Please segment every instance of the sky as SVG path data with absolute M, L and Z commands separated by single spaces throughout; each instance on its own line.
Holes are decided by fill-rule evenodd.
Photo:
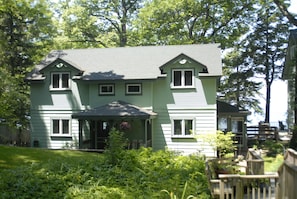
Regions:
M 297 14 L 297 0 L 291 0 L 291 6 L 288 8 L 289 12 Z

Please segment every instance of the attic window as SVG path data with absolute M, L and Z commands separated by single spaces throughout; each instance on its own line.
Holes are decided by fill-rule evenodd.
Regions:
M 174 69 L 172 72 L 172 87 L 175 88 L 192 87 L 193 87 L 194 74 L 194 70 L 192 69 Z
M 57 73 L 52 73 L 51 76 L 51 90 L 66 90 L 70 88 L 70 73 L 68 72 L 61 72 Z

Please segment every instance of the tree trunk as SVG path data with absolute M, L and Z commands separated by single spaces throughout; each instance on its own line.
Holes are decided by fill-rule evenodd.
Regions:
M 271 93 L 271 82 L 269 82 L 269 79 L 266 84 L 267 88 L 266 89 L 266 100 L 265 115 L 265 123 L 269 123 L 270 121 L 270 109 Z

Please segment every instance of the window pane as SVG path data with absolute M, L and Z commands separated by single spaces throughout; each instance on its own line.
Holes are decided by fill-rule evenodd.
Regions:
M 138 86 L 128 86 L 128 92 L 139 93 L 140 91 L 140 87 Z
M 192 84 L 192 78 L 193 74 L 192 76 L 192 71 L 185 71 L 185 86 L 191 86 Z
M 62 120 L 63 130 L 62 128 L 62 133 L 65 134 L 69 134 L 69 120 Z
M 52 77 L 52 87 L 55 88 L 59 88 L 59 74 L 53 74 Z
M 174 75 L 173 80 L 174 86 L 181 86 L 181 76 L 182 78 L 181 74 L 182 75 L 181 71 L 174 71 L 173 77 Z
M 101 88 L 101 92 L 104 93 L 112 93 L 113 91 L 112 86 L 102 86 Z
M 136 94 L 141 94 L 141 84 L 128 84 L 127 86 L 126 84 L 127 91 L 125 92 L 129 93 Z
M 185 120 L 185 135 L 191 135 L 193 132 L 193 120 Z
M 62 74 L 62 88 L 69 88 L 69 74 Z
M 174 135 L 182 135 L 182 120 L 174 120 Z
M 59 128 L 60 130 L 59 124 L 59 120 L 54 120 L 52 121 L 53 125 L 53 134 L 59 134 Z
M 227 131 L 227 118 L 223 117 L 220 117 L 218 120 L 218 129 L 225 132 Z
M 233 119 L 231 123 L 232 127 L 232 132 L 235 133 L 242 133 L 243 129 L 243 122 L 242 120 L 238 120 L 234 119 L 234 121 Z

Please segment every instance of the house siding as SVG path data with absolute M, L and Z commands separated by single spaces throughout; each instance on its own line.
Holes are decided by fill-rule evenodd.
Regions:
M 84 66 L 85 68 L 99 71 L 93 71 L 80 79 L 79 75 L 83 74 L 84 68 L 81 71 L 77 68 L 65 62 L 62 68 L 56 67 L 59 59 L 51 64 L 44 67 L 41 72 L 45 80 L 32 81 L 31 86 L 31 140 L 33 145 L 34 140 L 38 141 L 40 147 L 49 148 L 61 148 L 69 146 L 78 147 L 78 135 L 79 127 L 78 120 L 71 118 L 72 114 L 85 110 L 96 108 L 115 101 L 120 100 L 157 113 L 157 117 L 152 120 L 152 145 L 155 150 L 167 148 L 184 154 L 201 153 L 209 157 L 215 155 L 215 151 L 210 146 L 199 139 L 199 135 L 210 134 L 216 133 L 217 120 L 216 99 L 216 91 L 217 77 L 221 72 L 221 67 L 218 61 L 210 61 L 206 56 L 214 54 L 219 55 L 219 49 L 213 45 L 211 49 L 217 49 L 213 52 L 203 51 L 197 46 L 200 50 L 199 58 L 202 60 L 196 60 L 178 53 L 174 55 L 178 57 L 169 57 L 173 60 L 163 60 L 164 56 L 171 51 L 164 51 L 158 59 L 151 57 L 151 60 L 142 60 L 145 67 L 153 60 L 151 67 L 154 72 L 154 76 L 150 76 L 146 80 L 135 76 L 135 70 L 139 73 L 142 69 L 140 64 L 138 69 L 131 70 L 128 64 L 127 67 L 119 67 L 117 73 L 106 72 L 97 67 L 97 62 L 92 68 L 85 64 L 85 60 L 91 63 L 91 59 L 84 60 L 80 57 L 72 57 L 69 61 L 74 61 L 79 58 L 78 62 L 74 63 L 80 67 Z M 195 124 L 193 130 L 195 134 L 192 138 L 173 138 L 172 133 L 172 120 L 175 118 L 184 118 L 194 118 Z M 192 88 L 172 88 L 172 71 L 176 69 L 189 69 L 194 72 L 194 83 Z M 51 72 L 70 72 L 71 80 L 71 90 L 50 90 Z M 71 121 L 71 136 L 67 137 L 51 136 L 51 120 L 54 118 L 69 118 Z M 142 87 L 142 92 L 138 95 L 127 95 L 125 91 L 127 83 L 140 83 Z M 129 139 L 144 139 L 144 135 L 133 131 L 139 128 L 144 128 L 144 121 L 134 122 L 133 127 L 129 135 Z M 99 84 L 114 84 L 114 95 L 99 95 Z M 83 132 L 85 139 L 89 139 L 87 133 Z M 68 51 L 70 57 L 75 50 Z M 109 61 L 113 59 L 105 59 L 102 56 L 102 60 Z M 184 53 L 191 55 L 192 52 L 186 51 Z M 181 59 L 188 59 L 184 64 Z M 218 55 L 214 60 L 220 60 Z M 213 72 L 209 72 L 205 71 L 206 68 Z M 144 73 L 151 73 L 147 69 Z M 132 63 L 134 63 L 133 57 L 131 57 Z M 130 79 L 126 77 L 132 77 L 136 79 Z M 90 130 L 86 126 L 85 131 Z M 94 59 L 97 60 L 98 56 L 96 55 Z M 115 76 L 109 77 L 110 73 Z M 212 63 L 216 65 L 207 66 Z M 103 68 L 106 66 L 100 63 Z M 207 44 L 204 48 L 208 49 Z M 114 71 L 112 68 L 107 70 Z M 114 77 L 118 77 L 115 81 Z
M 212 157 L 216 155 L 215 150 L 210 145 L 199 140 L 199 135 L 212 134 L 216 133 L 217 114 L 215 97 L 216 97 L 216 78 L 206 78 L 200 79 L 197 75 L 194 81 L 195 81 L 195 89 L 171 89 L 170 86 L 171 78 L 162 78 L 155 82 L 154 89 L 154 112 L 158 113 L 158 118 L 153 127 L 154 128 L 153 135 L 153 149 L 162 149 L 167 148 L 171 150 L 186 154 L 200 153 L 208 157 Z M 172 119 L 176 118 L 191 118 L 195 120 L 194 131 L 195 135 L 191 138 L 174 138 L 172 135 Z
M 31 138 L 33 146 L 34 146 L 34 141 L 38 141 L 38 146 L 42 148 L 53 148 L 51 149 L 67 148 L 68 146 L 72 148 L 76 148 L 78 145 L 78 120 L 74 119 L 71 119 L 72 112 L 70 111 L 58 111 L 48 110 L 46 111 L 32 111 L 31 114 Z M 70 121 L 70 135 L 64 136 L 53 136 L 51 133 L 51 120 L 53 119 L 69 119 Z

